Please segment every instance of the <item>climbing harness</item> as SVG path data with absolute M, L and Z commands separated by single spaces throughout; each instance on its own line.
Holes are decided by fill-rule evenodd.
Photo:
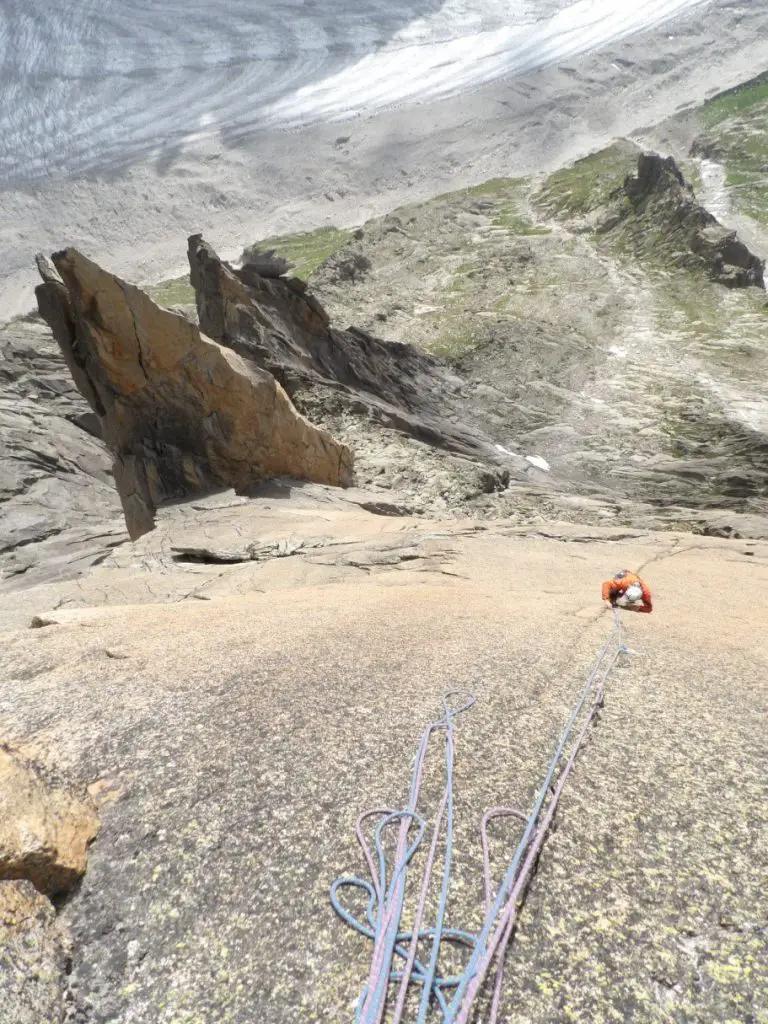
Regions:
M 416 1024 L 423 1024 L 435 1008 L 443 1024 L 467 1024 L 494 966 L 493 993 L 487 1020 L 491 1024 L 497 1023 L 502 992 L 505 955 L 515 929 L 517 916 L 557 810 L 560 797 L 585 739 L 602 706 L 606 681 L 619 655 L 626 652 L 618 609 L 613 609 L 613 628 L 599 652 L 564 729 L 529 815 L 514 807 L 499 807 L 486 811 L 480 823 L 483 858 L 485 916 L 481 929 L 475 933 L 445 926 L 451 877 L 454 821 L 454 760 L 455 718 L 472 708 L 476 698 L 464 691 L 451 691 L 443 697 L 443 715 L 425 728 L 419 744 L 412 773 L 408 804 L 405 810 L 377 809 L 364 812 L 357 820 L 356 834 L 372 880 L 344 876 L 334 881 L 329 894 L 333 908 L 345 922 L 374 943 L 367 981 L 358 1001 L 355 1024 L 381 1024 L 394 985 L 397 989 L 391 1024 L 402 1024 L 408 992 L 420 986 Z M 427 832 L 427 822 L 417 811 L 429 742 L 436 733 L 444 734 L 445 785 L 437 809 L 411 930 L 401 928 L 408 870 Z M 493 898 L 487 828 L 492 820 L 511 816 L 526 824 L 497 893 Z M 462 973 L 446 977 L 439 972 L 439 956 L 444 943 L 456 944 L 469 950 L 469 961 Z M 443 839 L 443 869 L 434 924 L 424 927 L 423 920 L 441 835 Z M 357 888 L 367 895 L 365 919 L 358 918 L 341 903 L 340 890 Z M 394 863 L 388 876 L 384 833 L 393 828 L 397 835 Z M 373 834 L 373 849 L 363 830 L 364 823 L 378 817 Z M 420 945 L 429 949 L 428 956 L 419 956 Z

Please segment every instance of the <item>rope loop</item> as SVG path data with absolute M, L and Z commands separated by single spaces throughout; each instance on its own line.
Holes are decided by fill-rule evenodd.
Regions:
M 357 1024 L 382 1024 L 392 983 L 399 985 L 391 1024 L 401 1024 L 408 992 L 412 984 L 421 988 L 416 1024 L 425 1024 L 429 1012 L 437 1007 L 443 1024 L 467 1024 L 487 977 L 493 975 L 493 992 L 488 1019 L 489 1024 L 497 1023 L 501 1000 L 505 957 L 515 929 L 517 916 L 548 834 L 553 826 L 557 806 L 570 773 L 603 704 L 607 679 L 620 655 L 629 654 L 618 609 L 614 607 L 612 629 L 600 649 L 563 730 L 530 812 L 503 805 L 484 812 L 480 824 L 483 865 L 484 921 L 477 933 L 445 926 L 453 851 L 453 785 L 455 720 L 475 706 L 476 696 L 465 690 L 446 691 L 442 699 L 442 716 L 424 728 L 413 765 L 408 806 L 402 809 L 379 808 L 363 812 L 356 821 L 355 832 L 370 874 L 370 880 L 348 875 L 334 880 L 329 897 L 334 911 L 349 926 L 374 944 L 368 979 L 358 1001 L 355 1018 Z M 427 820 L 417 811 L 429 742 L 438 731 L 442 734 L 446 779 L 434 823 L 411 930 L 401 927 L 409 868 L 427 832 Z M 500 818 L 513 818 L 524 826 L 501 883 L 494 890 L 491 873 L 488 827 Z M 437 964 L 443 943 L 456 943 L 469 951 L 469 960 L 460 975 L 443 976 Z M 442 879 L 434 924 L 422 926 L 441 838 L 443 847 Z M 367 896 L 363 920 L 344 907 L 339 892 L 354 888 Z M 398 836 L 389 882 L 384 832 L 395 826 Z M 364 822 L 378 816 L 371 844 L 363 832 Z M 431 945 L 427 959 L 419 953 L 421 944 Z

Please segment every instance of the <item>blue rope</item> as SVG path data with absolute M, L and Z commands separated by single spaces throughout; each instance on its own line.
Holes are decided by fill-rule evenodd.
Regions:
M 439 1007 L 444 1024 L 453 1024 L 461 1009 L 466 991 L 488 947 L 488 942 L 496 919 L 514 885 L 568 742 L 609 654 L 613 656 L 604 669 L 601 684 L 605 682 L 618 654 L 627 652 L 618 611 L 614 609 L 612 631 L 601 648 L 563 731 L 509 866 L 479 933 L 475 935 L 463 930 L 445 927 L 452 863 L 454 815 L 453 773 L 454 751 L 454 718 L 474 705 L 474 697 L 462 691 L 447 693 L 443 700 L 443 716 L 424 730 L 413 767 L 407 810 L 386 812 L 374 831 L 374 844 L 378 865 L 377 885 L 355 876 L 337 878 L 331 886 L 330 900 L 334 910 L 345 923 L 374 943 L 374 950 L 382 949 L 381 968 L 375 976 L 373 992 L 366 984 L 359 998 L 355 1018 L 357 1024 L 378 1024 L 383 1014 L 390 984 L 402 981 L 407 972 L 395 969 L 394 961 L 397 957 L 407 965 L 414 931 L 400 931 L 408 867 L 426 834 L 426 822 L 416 811 L 424 759 L 432 732 L 444 729 L 446 782 L 443 798 L 446 804 L 446 831 L 443 873 L 435 926 L 418 930 L 416 942 L 431 941 L 430 957 L 425 965 L 416 955 L 407 981 L 423 986 L 416 1024 L 424 1024 L 433 999 Z M 386 885 L 386 861 L 382 833 L 390 825 L 408 820 L 409 824 L 400 839 L 416 824 L 418 833 L 395 863 L 390 884 Z M 469 962 L 461 975 L 445 977 L 438 972 L 439 951 L 444 941 L 458 943 L 471 949 Z M 342 905 L 338 891 L 347 887 L 362 890 L 368 897 L 364 920 L 359 919 Z M 464 697 L 464 704 L 452 709 L 448 701 L 457 696 Z M 428 863 L 423 884 L 427 885 L 431 868 Z M 449 1003 L 444 990 L 453 990 Z
M 415 812 L 420 786 L 421 770 L 431 732 L 444 728 L 446 737 L 445 751 L 447 780 L 445 793 L 447 809 L 446 857 L 437 922 L 434 928 L 420 929 L 417 940 L 433 940 L 429 962 L 426 966 L 416 959 L 413 966 L 413 980 L 424 986 L 418 1020 L 423 1022 L 428 1012 L 431 996 L 435 997 L 443 1010 L 448 1006 L 441 989 L 458 984 L 458 978 L 447 978 L 437 975 L 437 961 L 442 940 L 472 945 L 475 941 L 473 935 L 458 929 L 445 929 L 444 924 L 450 881 L 453 839 L 453 723 L 455 718 L 474 704 L 474 697 L 460 690 L 447 693 L 443 701 L 443 717 L 424 729 L 413 767 L 409 799 L 409 810 L 389 813 L 377 826 L 374 836 L 374 843 L 379 865 L 378 888 L 384 898 L 380 899 L 373 884 L 357 877 L 346 877 L 335 880 L 331 888 L 331 902 L 334 909 L 346 923 L 384 949 L 382 960 L 388 967 L 376 975 L 373 993 L 367 985 L 357 1002 L 356 1024 L 373 1024 L 382 1011 L 390 982 L 401 980 L 403 975 L 391 967 L 394 955 L 406 961 L 409 953 L 402 944 L 412 941 L 413 933 L 398 930 L 404 898 L 406 868 L 424 837 L 425 823 Z M 394 821 L 408 817 L 419 824 L 419 833 L 403 858 L 395 865 L 392 881 L 386 888 L 386 859 L 382 839 L 383 829 Z M 354 887 L 363 890 L 369 896 L 366 912 L 367 925 L 344 908 L 338 898 L 341 887 Z M 449 707 L 449 700 L 461 696 L 465 702 L 457 708 Z M 390 924 L 384 927 L 388 908 Z
M 592 690 L 601 666 L 611 649 L 617 652 L 624 647 L 621 638 L 621 627 L 618 612 L 614 609 L 614 622 L 613 629 L 600 650 L 580 696 L 564 729 L 531 812 L 528 817 L 523 835 L 519 842 L 504 878 L 477 938 L 471 958 L 445 1016 L 445 1024 L 452 1024 L 460 1007 L 468 984 L 477 971 L 478 963 L 485 950 L 495 920 L 505 900 L 506 896 L 513 886 L 522 860 L 530 841 L 568 740 Z
M 403 858 L 396 864 L 391 883 L 387 890 L 387 899 L 380 902 L 378 909 L 378 918 L 374 931 L 377 936 L 384 932 L 385 963 L 391 964 L 397 940 L 398 930 L 405 890 L 404 882 L 407 866 L 420 844 L 426 829 L 426 822 L 412 811 L 398 811 L 387 815 L 377 826 L 375 832 L 375 844 L 379 859 L 379 874 L 381 891 L 386 890 L 386 860 L 381 833 L 386 826 L 398 820 L 408 818 L 415 820 L 419 828 L 418 834 L 414 842 L 406 848 Z M 367 1022 L 376 1020 L 374 1013 L 386 1000 L 390 972 L 382 971 L 376 981 L 373 997 L 374 1001 L 370 1006 L 365 1018 L 361 1015 L 367 991 L 359 1004 L 359 1020 Z M 384 920 L 387 907 L 391 906 L 394 900 L 398 912 L 391 915 L 391 922 L 384 929 Z
M 448 695 L 443 700 L 443 706 L 446 735 L 445 743 L 447 818 L 443 878 L 432 945 L 432 950 L 427 973 L 423 981 L 423 990 L 416 1024 L 424 1024 L 429 1008 L 431 995 L 435 989 L 438 955 L 442 938 L 449 891 L 453 848 L 453 759 L 454 755 L 453 736 L 453 719 L 463 710 L 468 710 L 474 703 L 474 697 L 470 696 L 470 702 L 454 713 L 448 707 Z

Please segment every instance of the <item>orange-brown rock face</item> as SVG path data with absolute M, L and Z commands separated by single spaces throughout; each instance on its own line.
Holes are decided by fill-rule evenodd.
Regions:
M 100 268 L 73 248 L 53 255 L 54 268 L 42 261 L 43 284 L 37 290 L 40 311 L 54 331 L 79 388 L 100 418 L 103 436 L 114 457 L 114 474 L 129 531 L 134 539 L 154 526 L 154 512 L 161 503 L 220 488 L 243 489 L 263 477 L 282 476 L 341 486 L 352 481 L 351 451 L 299 414 L 274 376 L 206 337 L 187 318 L 158 307 L 146 294 Z
M 0 880 L 29 880 L 43 894 L 53 896 L 68 892 L 85 873 L 89 846 L 98 831 L 98 817 L 91 806 L 63 790 L 50 788 L 41 781 L 33 770 L 8 753 L 0 750 Z

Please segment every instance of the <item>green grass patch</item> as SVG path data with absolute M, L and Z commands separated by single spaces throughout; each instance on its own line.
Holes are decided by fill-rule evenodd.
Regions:
M 262 252 L 274 249 L 277 253 L 295 264 L 294 276 L 307 280 L 322 262 L 347 244 L 351 237 L 351 231 L 331 227 L 305 233 L 283 236 L 274 236 L 256 243 L 253 248 Z M 149 286 L 145 290 L 156 303 L 163 306 L 195 304 L 195 294 L 188 275 L 183 277 L 172 279 Z
M 189 279 L 189 274 L 182 277 L 146 287 L 147 294 L 158 304 L 165 307 L 177 305 L 195 305 L 195 293 Z
M 519 236 L 551 235 L 551 229 L 535 225 L 531 220 L 520 215 L 517 210 L 504 205 L 493 218 L 493 226 L 502 227 L 512 235 Z
M 752 110 L 752 116 L 724 122 L 711 129 L 696 141 L 700 153 L 712 153 L 714 158 L 725 166 L 727 184 L 731 201 L 736 209 L 763 224 L 768 224 L 768 101 Z
M 492 201 L 483 210 L 495 227 L 501 227 L 512 235 L 519 236 L 550 234 L 550 229 L 538 226 L 521 212 L 522 201 L 526 198 L 530 190 L 531 183 L 529 178 L 496 178 L 475 186 L 440 195 L 431 200 L 429 205 L 435 206 L 456 203 L 463 205 L 462 201 L 469 199 L 486 199 Z
M 768 225 L 768 72 L 741 86 L 714 97 L 701 108 L 700 117 L 706 131 L 697 139 L 696 150 L 703 155 L 711 153 L 713 158 L 724 165 L 731 201 L 736 209 L 759 222 Z
M 501 199 L 519 197 L 521 192 L 527 188 L 530 182 L 528 178 L 494 178 L 478 185 L 442 194 L 430 201 L 434 203 L 442 203 L 460 198 L 484 197 Z
M 621 186 L 626 176 L 636 169 L 638 149 L 626 143 L 618 143 L 606 149 L 582 159 L 548 177 L 536 197 L 536 201 L 549 212 L 567 217 L 584 216 L 608 203 L 613 192 Z
M 292 275 L 308 281 L 313 272 L 327 259 L 348 244 L 352 236 L 352 231 L 331 227 L 326 227 L 310 232 L 281 236 L 273 236 L 255 243 L 251 248 L 262 253 L 273 249 L 280 256 L 291 261 L 295 266 Z
M 722 307 L 722 296 L 718 287 L 703 279 L 687 274 L 681 274 L 670 277 L 658 277 L 654 280 L 655 290 L 662 307 L 669 311 L 665 318 L 668 323 L 679 324 L 686 332 L 690 332 L 703 339 L 722 335 L 727 329 L 727 316 Z
M 701 109 L 701 116 L 705 125 L 712 127 L 726 120 L 752 112 L 752 108 L 758 105 L 768 104 L 768 71 L 747 82 L 733 89 L 719 94 L 706 102 Z
M 702 179 L 700 169 L 700 165 L 692 159 L 678 160 L 678 166 L 687 182 L 693 187 L 695 194 L 702 188 Z
M 449 362 L 458 360 L 476 347 L 477 341 L 475 334 L 471 326 L 465 322 L 451 322 L 443 329 L 435 340 L 424 346 L 432 354 Z

